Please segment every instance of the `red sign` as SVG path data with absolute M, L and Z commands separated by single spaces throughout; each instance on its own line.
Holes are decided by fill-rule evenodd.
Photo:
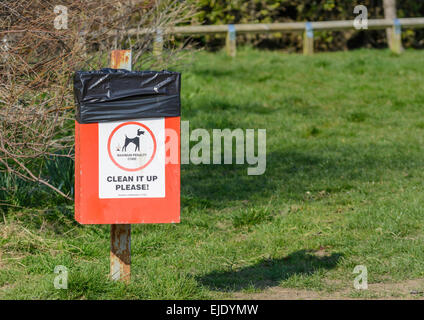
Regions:
M 123 224 L 146 223 L 178 223 L 180 218 L 180 117 L 166 117 L 168 118 L 146 119 L 86 124 L 75 123 L 75 219 L 82 224 Z M 178 150 L 178 159 L 169 162 L 169 153 L 173 150 Z M 166 135 L 170 131 L 177 134 L 178 140 L 172 139 Z

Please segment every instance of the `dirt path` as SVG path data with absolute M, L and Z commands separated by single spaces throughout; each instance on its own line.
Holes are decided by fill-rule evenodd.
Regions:
M 384 283 L 368 284 L 368 290 L 355 290 L 354 288 L 332 292 L 303 290 L 278 287 L 271 287 L 259 293 L 237 293 L 231 298 L 238 299 L 276 300 L 318 300 L 363 299 L 415 299 L 424 300 L 424 279 L 418 279 L 414 280 L 408 280 L 396 283 Z

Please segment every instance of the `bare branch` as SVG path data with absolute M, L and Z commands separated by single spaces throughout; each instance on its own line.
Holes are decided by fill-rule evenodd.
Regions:
M 161 55 L 153 57 L 151 53 L 157 30 L 164 28 L 171 28 L 177 24 L 189 22 L 195 12 L 192 1 L 159 0 L 128 0 L 124 1 L 90 0 L 64 0 L 59 3 L 67 8 L 68 15 L 67 28 L 58 30 L 54 26 L 54 22 L 58 15 L 54 10 L 54 4 L 44 0 L 1 0 L 0 5 L 0 171 L 5 171 L 22 179 L 43 184 L 65 198 L 72 199 L 41 176 L 45 159 L 53 157 L 73 157 L 74 141 L 73 137 L 74 101 L 72 83 L 72 74 L 77 70 L 85 68 L 97 69 L 107 66 L 107 56 L 114 47 L 133 50 L 136 64 L 142 59 L 143 68 L 165 68 L 177 62 L 184 44 L 173 45 L 171 39 L 163 38 L 165 49 Z M 148 28 L 153 33 L 145 35 L 128 35 L 125 30 L 133 28 Z

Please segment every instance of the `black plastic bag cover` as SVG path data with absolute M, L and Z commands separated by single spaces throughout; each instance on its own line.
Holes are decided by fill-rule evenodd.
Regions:
M 80 123 L 89 123 L 104 122 L 142 118 L 169 117 L 180 116 L 180 94 L 181 74 L 176 72 L 164 71 L 144 71 L 134 72 L 121 69 L 102 69 L 98 71 L 79 71 L 75 73 L 74 80 L 74 93 L 77 105 L 76 120 Z

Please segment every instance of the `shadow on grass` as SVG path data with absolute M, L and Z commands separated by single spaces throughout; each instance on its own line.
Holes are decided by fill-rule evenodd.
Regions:
M 223 271 L 216 271 L 199 278 L 198 281 L 204 285 L 208 286 L 211 290 L 238 291 L 248 288 L 263 289 L 269 287 L 278 285 L 282 281 L 296 275 L 311 275 L 319 270 L 328 270 L 334 268 L 337 264 L 342 255 L 338 253 L 334 253 L 330 255 L 319 256 L 308 250 L 301 250 L 292 253 L 284 258 L 278 259 L 271 259 L 263 260 L 254 265 L 237 270 Z

